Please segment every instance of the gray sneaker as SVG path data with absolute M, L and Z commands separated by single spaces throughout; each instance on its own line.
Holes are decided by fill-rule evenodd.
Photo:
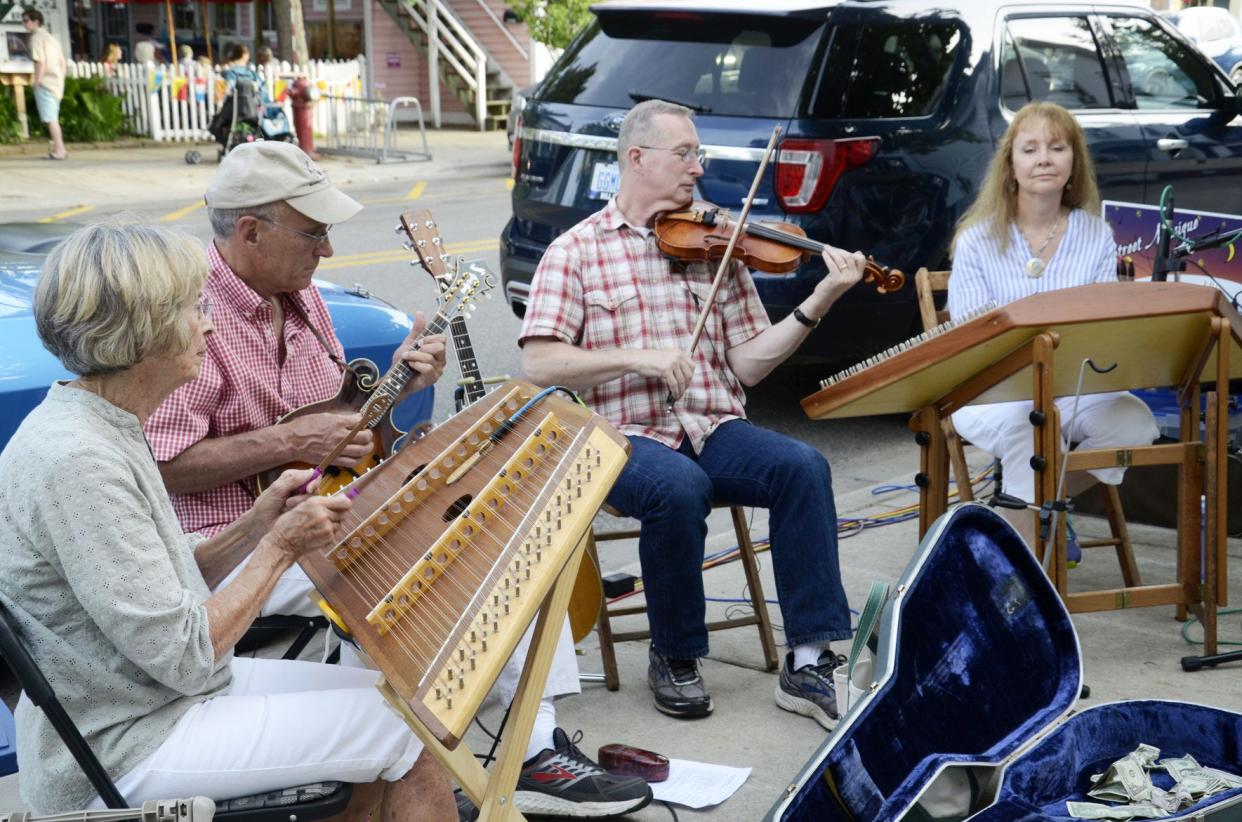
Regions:
M 657 709 L 669 715 L 682 718 L 693 718 L 707 716 L 713 709 L 712 701 L 698 668 L 697 660 L 678 660 L 668 658 L 651 648 L 649 652 L 648 683 L 654 694 Z
M 826 650 L 820 656 L 816 664 L 804 666 L 796 671 L 792 670 L 793 652 L 787 652 L 775 692 L 775 699 L 778 706 L 786 710 L 815 719 L 824 729 L 833 730 L 840 719 L 833 680 L 833 671 L 837 666 L 846 662 L 845 658 Z

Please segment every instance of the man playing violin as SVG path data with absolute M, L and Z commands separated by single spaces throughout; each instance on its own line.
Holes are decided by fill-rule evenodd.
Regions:
M 320 463 L 358 424 L 360 414 L 312 413 L 280 426 L 275 423 L 288 412 L 335 395 L 341 383 L 344 351 L 333 330 L 327 309 L 311 281 L 319 260 L 334 254 L 328 229 L 358 214 L 362 206 L 332 185 L 326 176 L 296 145 L 269 141 L 240 145 L 224 159 L 205 196 L 215 239 L 209 249 L 210 271 L 202 293 L 213 303 L 213 330 L 199 376 L 172 393 L 147 421 L 145 430 L 183 530 L 210 537 L 252 508 L 256 473 L 297 461 Z M 650 791 L 641 779 L 609 775 L 584 756 L 557 724 L 553 697 L 581 691 L 571 635 L 567 624 L 556 650 L 515 797 L 519 809 L 565 816 L 593 816 L 630 811 L 649 802 Z M 426 322 L 419 311 L 410 334 L 393 356 L 404 360 L 417 374 L 406 387 L 407 394 L 433 384 L 445 368 L 445 338 L 432 335 L 413 347 Z M 279 577 L 260 614 L 315 616 L 320 612 L 309 595 L 314 588 L 302 568 L 295 564 Z M 527 637 L 505 666 L 495 688 L 506 705 L 513 700 L 526 656 Z M 371 434 L 366 431 L 355 436 L 333 464 L 348 469 L 371 450 Z M 361 664 L 354 654 L 343 652 L 343 664 Z
M 745 266 L 734 262 L 716 297 L 701 340 L 689 356 L 686 351 L 715 271 L 705 263 L 673 264 L 659 252 L 652 229 L 656 216 L 691 204 L 704 159 L 690 109 L 654 99 L 638 104 L 627 115 L 618 134 L 619 192 L 607 206 L 560 236 L 548 249 L 534 277 L 520 341 L 525 372 L 535 383 L 568 385 L 629 438 L 633 448 L 630 459 L 607 502 L 643 524 L 639 546 L 651 633 L 648 680 L 658 709 L 675 717 L 705 717 L 714 707 L 697 662 L 709 652 L 701 564 L 712 502 L 768 507 L 774 571 L 789 646 L 776 691 L 777 704 L 833 728 L 838 718 L 831 670 L 839 663 L 828 642 L 851 637 L 850 615 L 839 574 L 834 503 L 829 466 L 817 449 L 746 421 L 744 388 L 757 384 L 792 353 L 844 292 L 863 278 L 865 256 L 828 247 L 821 253 L 828 273 L 790 316 L 770 325 Z

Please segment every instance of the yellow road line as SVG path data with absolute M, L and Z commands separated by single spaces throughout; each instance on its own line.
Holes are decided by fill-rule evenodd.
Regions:
M 159 221 L 176 221 L 204 207 L 205 203 L 202 199 L 192 204 L 159 217 Z
M 319 270 L 325 270 L 393 263 L 407 261 L 415 258 L 413 252 L 399 249 L 397 250 L 349 255 L 335 256 L 324 261 L 319 266 Z M 474 252 L 494 250 L 498 248 L 498 240 L 482 240 L 464 243 L 448 244 L 444 247 L 447 254 L 466 254 Z
M 412 200 L 420 198 L 427 185 L 427 181 L 417 181 L 407 194 L 405 199 Z
M 514 179 L 511 177 L 505 179 L 505 186 L 507 190 L 512 191 L 514 187 L 515 183 Z
M 49 223 L 79 215 L 93 210 L 96 206 L 86 205 L 81 205 L 53 215 L 39 219 L 38 223 Z

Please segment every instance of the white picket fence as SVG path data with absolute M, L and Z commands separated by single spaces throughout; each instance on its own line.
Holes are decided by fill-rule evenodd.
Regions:
M 124 111 L 135 133 L 160 141 L 193 141 L 211 139 L 206 129 L 227 95 L 227 85 L 218 66 L 209 68 L 195 63 L 184 71 L 169 65 L 121 63 L 109 68 L 101 63 L 71 62 L 68 67 L 69 77 L 104 77 L 109 91 L 122 99 Z M 321 96 L 361 96 L 365 73 L 361 58 L 348 61 L 315 61 L 296 67 L 284 63 L 254 68 L 262 74 L 269 94 L 284 107 L 292 129 L 292 108 L 286 92 L 295 76 L 304 75 Z M 325 105 L 316 103 L 312 111 L 313 128 L 316 134 L 327 133 L 328 113 Z

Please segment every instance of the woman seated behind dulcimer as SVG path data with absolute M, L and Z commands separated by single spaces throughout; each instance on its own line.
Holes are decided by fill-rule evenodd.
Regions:
M 705 202 L 695 202 L 685 209 L 663 213 L 657 217 L 653 228 L 660 250 L 668 256 L 685 261 L 719 261 L 726 252 L 736 224 L 735 218 L 727 211 Z M 785 274 L 794 272 L 813 255 L 820 255 L 828 245 L 809 238 L 801 227 L 787 222 L 747 220 L 730 256 L 745 263 L 748 268 L 772 274 Z M 863 281 L 874 285 L 879 293 L 890 293 L 901 289 L 905 282 L 904 274 L 899 270 L 883 266 L 869 256 L 866 260 Z
M 988 304 L 1003 306 L 1030 295 L 1116 279 L 1116 246 L 1111 228 L 1098 216 L 1100 201 L 1092 163 L 1081 126 L 1066 109 L 1049 102 L 1032 102 L 1021 108 L 1002 137 L 974 204 L 960 219 L 953 242 L 953 272 L 949 282 L 947 306 L 953 319 L 967 316 Z M 1034 453 L 1029 401 L 969 405 L 951 415 L 958 434 L 1001 460 L 1004 492 L 1028 504 L 1035 499 L 1035 477 L 1029 461 Z M 1086 449 L 1149 445 L 1159 434 L 1151 412 L 1141 400 L 1126 391 L 1057 398 L 1064 441 Z M 1065 496 L 1073 497 L 1095 483 L 1121 484 L 1123 468 L 1104 468 L 1066 477 Z M 999 509 L 1031 546 L 1035 544 L 1037 520 L 1033 511 Z M 1071 538 L 1069 558 L 1076 562 L 1077 546 Z
M 311 471 L 287 472 L 232 526 L 206 541 L 181 533 L 141 424 L 172 390 L 198 374 L 210 328 L 210 306 L 199 298 L 207 267 L 205 251 L 188 237 L 147 225 L 103 225 L 86 227 L 65 240 L 49 255 L 35 294 L 35 319 L 43 343 L 78 379 L 54 385 L 0 453 L 0 599 L 75 724 L 131 806 L 150 799 L 204 795 L 220 800 L 326 780 L 383 784 L 354 792 L 357 819 L 384 794 L 384 819 L 456 817 L 446 773 L 384 704 L 371 671 L 296 661 L 233 658 L 232 648 L 258 613 L 279 575 L 303 553 L 332 547 L 352 517 L 346 497 L 294 496 Z M 16 712 L 22 798 L 38 813 L 64 812 L 101 801 L 41 711 L 23 695 Z M 253 550 L 253 559 L 232 582 L 214 594 L 210 590 Z

